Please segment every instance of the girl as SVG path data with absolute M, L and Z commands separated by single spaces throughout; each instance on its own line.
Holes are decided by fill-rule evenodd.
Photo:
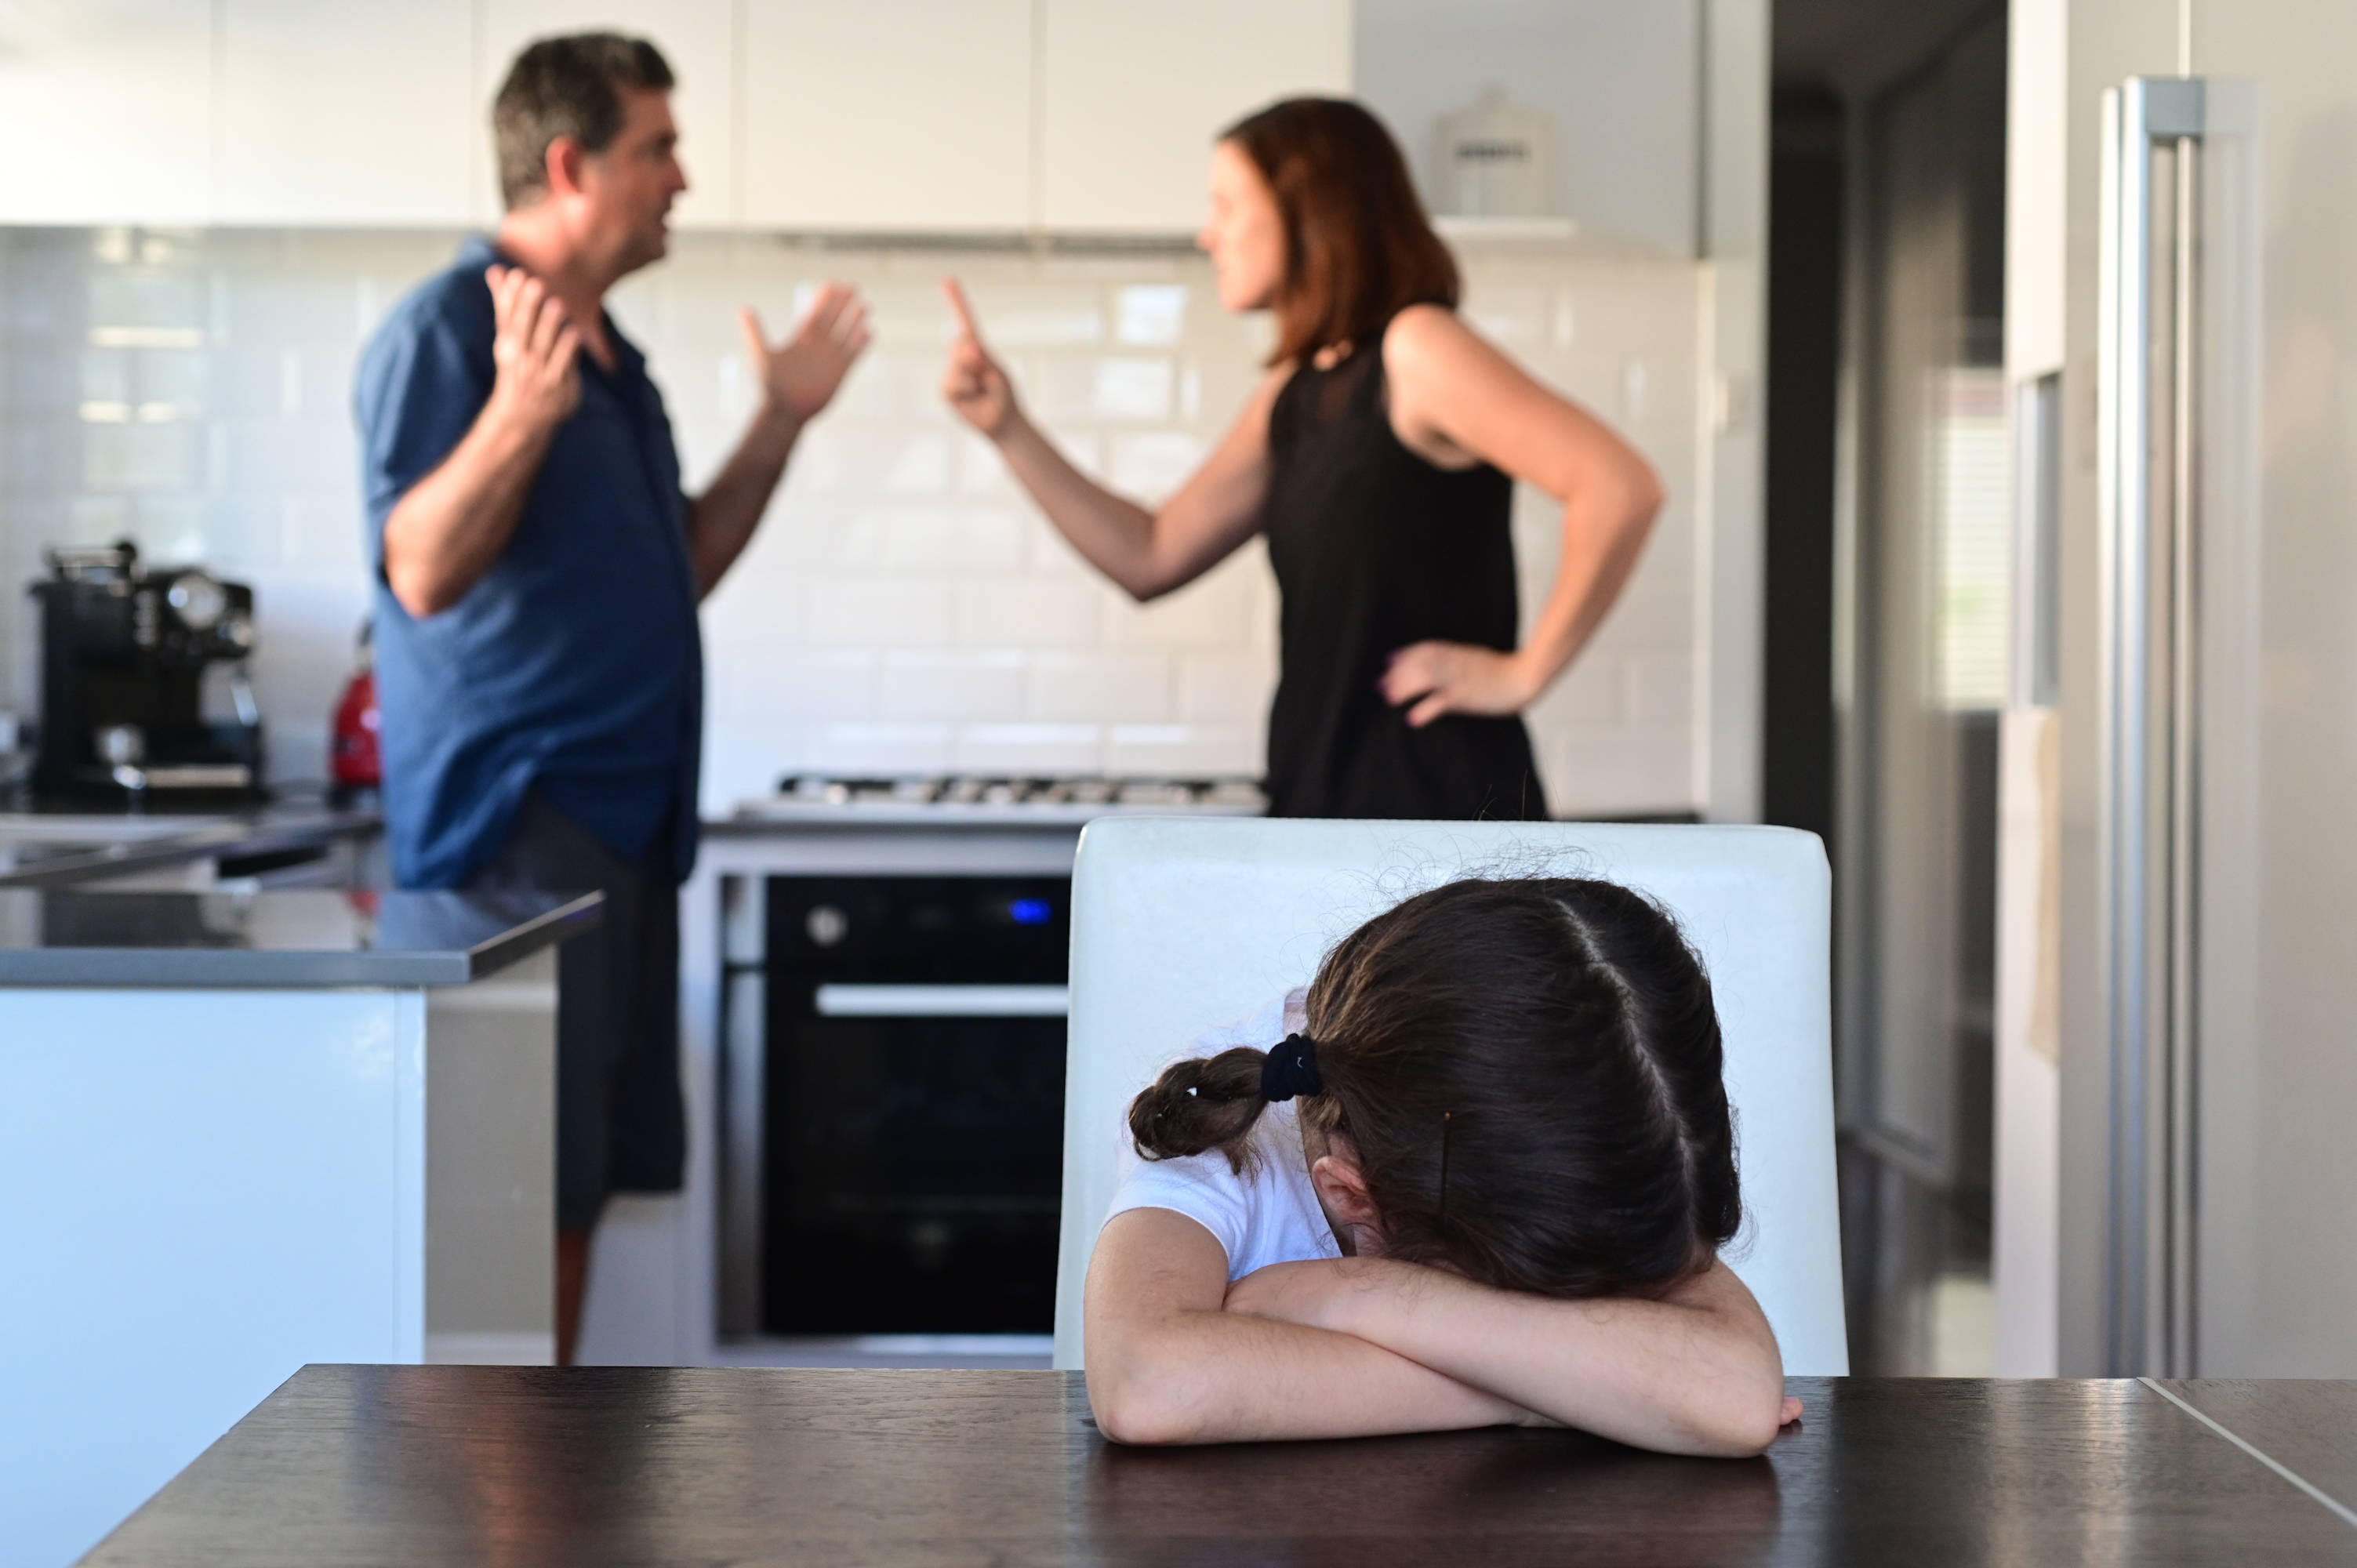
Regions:
M 1210 460 L 1157 512 L 1114 495 L 1076 470 L 1025 417 L 953 280 L 946 285 L 958 325 L 943 389 L 955 412 L 997 446 L 1013 473 L 1080 554 L 1141 602 L 1180 588 L 1263 532 L 1282 596 L 1279 684 L 1270 714 L 1266 783 L 1273 815 L 1422 819 L 1544 818 L 1547 813 L 1520 712 L 1544 691 L 1595 630 L 1629 577 L 1663 497 L 1652 469 L 1598 420 L 1534 381 L 1457 316 L 1457 267 L 1426 220 L 1397 148 L 1374 116 L 1349 101 L 1297 98 L 1233 125 L 1212 150 L 1210 219 L 1200 235 L 1226 309 L 1275 311 L 1279 339 L 1269 369 Z M 1562 562 L 1552 595 L 1521 645 L 1509 517 L 1513 479 L 1526 479 L 1565 502 Z
M 1326 1437 L 1510 1423 L 1573 1425 L 1641 1447 L 1704 1455 L 1756 1455 L 1800 1409 L 1783 1395 L 1778 1346 L 1750 1294 L 1717 1255 L 1739 1226 L 1740 1206 L 1717 1024 L 1706 975 L 1666 914 L 1628 888 L 1591 879 L 1462 880 L 1418 896 L 1361 927 L 1329 953 L 1311 985 L 1206 1044 L 1228 1047 L 1168 1068 L 1128 1112 L 1135 1153 L 1090 1263 L 1085 1312 L 1087 1387 L 1101 1430 L 1127 1444 Z

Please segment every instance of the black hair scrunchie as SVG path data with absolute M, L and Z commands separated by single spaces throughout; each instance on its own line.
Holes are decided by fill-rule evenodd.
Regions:
M 1288 1101 L 1299 1095 L 1315 1095 L 1322 1092 L 1323 1086 L 1315 1058 L 1315 1042 L 1306 1035 L 1293 1034 L 1267 1051 L 1262 1070 L 1261 1093 L 1263 1100 L 1272 1102 Z

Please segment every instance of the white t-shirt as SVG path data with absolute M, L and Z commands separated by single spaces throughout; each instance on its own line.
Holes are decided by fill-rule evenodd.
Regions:
M 1265 1106 L 1250 1138 L 1257 1157 L 1241 1176 L 1217 1149 L 1194 1156 L 1151 1161 L 1141 1158 L 1124 1133 L 1120 1187 L 1105 1219 L 1132 1209 L 1148 1208 L 1168 1209 L 1195 1219 L 1212 1234 L 1227 1254 L 1231 1283 L 1274 1263 L 1337 1258 L 1340 1250 L 1310 1183 L 1302 1151 L 1295 1101 Z M 1302 1028 L 1305 990 L 1297 989 L 1237 1024 L 1207 1032 L 1178 1059 L 1211 1055 L 1243 1045 L 1265 1050 Z

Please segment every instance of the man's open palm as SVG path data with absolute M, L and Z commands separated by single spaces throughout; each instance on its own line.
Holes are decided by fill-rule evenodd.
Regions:
M 739 311 L 750 361 L 765 402 L 802 422 L 822 411 L 836 393 L 848 370 L 870 341 L 866 306 L 848 286 L 829 283 L 822 287 L 791 338 L 773 347 L 766 340 L 758 315 L 748 307 Z

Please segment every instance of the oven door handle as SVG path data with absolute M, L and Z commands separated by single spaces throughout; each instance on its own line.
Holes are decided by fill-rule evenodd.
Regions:
M 814 1010 L 822 1017 L 1060 1017 L 1070 1014 L 1069 986 L 1043 984 L 940 984 L 823 983 L 815 987 Z

